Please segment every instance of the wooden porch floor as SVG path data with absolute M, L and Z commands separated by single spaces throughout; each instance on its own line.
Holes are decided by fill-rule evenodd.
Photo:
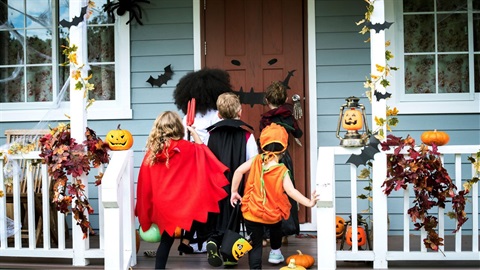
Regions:
M 46 259 L 24 258 L 10 258 L 0 257 L 0 269 L 104 269 L 103 260 L 95 259 L 90 261 L 90 265 L 83 267 L 72 267 L 70 259 Z M 478 261 L 453 261 L 389 262 L 389 269 L 401 270 L 402 269 L 429 269 L 444 270 L 480 269 L 480 257 Z M 177 239 L 172 248 L 167 266 L 168 269 L 225 269 L 222 267 L 216 268 L 209 265 L 207 261 L 205 253 L 186 255 L 180 256 L 177 250 L 179 240 Z M 296 250 L 300 250 L 304 253 L 311 254 L 316 258 L 316 252 L 317 238 L 298 238 L 290 235 L 288 243 L 282 247 L 282 252 L 285 258 L 292 254 L 296 254 Z M 144 256 L 144 251 L 149 250 L 156 250 L 158 244 L 145 242 L 142 241 L 137 256 L 137 265 L 131 269 L 154 269 L 155 258 L 148 257 Z M 372 262 L 337 262 L 337 268 L 345 270 L 358 269 L 373 269 Z M 285 264 L 273 265 L 267 262 L 269 247 L 264 247 L 263 269 L 279 269 Z M 248 269 L 248 259 L 245 257 L 239 260 L 239 265 L 230 269 Z M 396 241 L 392 238 L 391 245 L 401 245 L 401 241 Z M 312 269 L 317 269 L 320 262 L 316 262 Z

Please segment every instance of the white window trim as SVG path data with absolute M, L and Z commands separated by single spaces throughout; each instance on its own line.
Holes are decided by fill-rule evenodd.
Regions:
M 130 26 L 126 24 L 129 18 L 128 13 L 123 16 L 116 16 L 115 23 L 115 100 L 109 101 L 95 101 L 92 106 L 88 108 L 86 115 L 88 120 L 113 119 L 132 119 L 133 115 L 131 105 L 131 94 L 130 87 L 131 83 L 130 60 Z M 57 120 L 64 121 L 68 121 L 67 115 L 70 115 L 70 102 L 62 102 L 57 108 L 33 109 L 7 110 L 0 108 L 0 121 L 5 122 L 42 121 L 52 121 Z
M 386 40 L 391 41 L 391 46 L 386 48 L 394 54 L 394 58 L 389 61 L 389 65 L 399 68 L 397 71 L 392 71 L 391 77 L 388 77 L 391 86 L 387 87 L 387 92 L 392 94 L 391 98 L 387 100 L 387 105 L 391 107 L 395 107 L 399 110 L 399 114 L 428 114 L 451 113 L 480 113 L 480 94 L 478 93 L 463 95 L 463 99 L 454 100 L 452 99 L 448 100 L 426 101 L 425 99 L 417 101 L 405 100 L 401 99 L 404 94 L 404 72 L 403 61 L 399 61 L 403 58 L 402 50 L 400 46 L 403 38 L 397 33 L 403 33 L 403 24 L 395 20 L 395 5 L 402 5 L 402 1 L 394 0 L 385 0 L 385 9 L 386 21 L 395 22 L 386 33 Z

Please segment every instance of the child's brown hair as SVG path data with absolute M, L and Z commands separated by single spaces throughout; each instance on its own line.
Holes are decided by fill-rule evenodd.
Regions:
M 223 119 L 234 119 L 238 117 L 241 110 L 241 105 L 239 97 L 235 94 L 231 92 L 227 92 L 220 95 L 217 100 L 216 104 L 218 111 L 220 115 Z
M 287 98 L 287 90 L 285 86 L 282 82 L 278 81 L 273 81 L 267 88 L 266 90 L 265 97 L 267 103 L 277 107 L 284 104 L 286 102 Z

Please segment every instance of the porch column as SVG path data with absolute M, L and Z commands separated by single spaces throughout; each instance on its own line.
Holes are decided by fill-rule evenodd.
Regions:
M 85 132 L 87 124 L 86 107 L 85 89 L 81 90 L 75 90 L 76 81 L 72 79 L 70 82 L 70 115 L 71 135 L 78 143 L 82 143 L 85 139 Z M 86 66 L 82 70 L 82 77 L 87 77 L 88 75 L 87 65 L 88 61 L 87 38 L 87 25 L 85 20 L 76 26 L 71 26 L 69 34 L 70 44 L 68 45 L 75 45 L 78 47 L 77 52 L 77 60 L 80 65 L 85 64 Z M 72 214 L 72 223 L 73 257 L 73 266 L 84 266 L 89 264 L 89 260 L 85 258 L 86 249 L 89 249 L 89 241 L 83 239 L 83 233 L 80 226 L 76 225 L 76 221 Z M 88 4 L 88 0 L 69 0 L 69 10 L 70 20 L 82 13 L 80 9 Z M 81 178 L 82 182 L 85 186 L 88 186 L 88 180 L 84 172 Z M 87 197 L 88 195 L 88 189 L 85 190 Z M 69 71 L 74 71 L 71 66 Z
M 388 234 L 387 203 L 387 197 L 383 192 L 381 187 L 386 177 L 386 154 L 378 153 L 374 157 L 372 178 L 373 182 L 373 200 L 372 204 L 373 212 L 373 236 L 374 262 L 374 269 L 388 269 L 388 264 L 386 258 L 388 247 Z M 376 67 L 376 63 L 382 66 L 386 66 L 385 51 L 385 31 L 380 31 L 376 34 L 375 30 L 370 30 L 371 70 L 371 74 L 378 74 Z M 376 130 L 378 127 L 375 122 L 375 117 L 386 119 L 386 102 L 384 98 L 378 102 L 372 92 L 372 130 Z M 385 8 L 383 0 L 374 0 L 374 10 L 370 20 L 372 24 L 385 22 Z M 385 89 L 380 83 L 376 83 L 376 90 L 385 94 Z M 386 135 L 386 129 L 384 125 L 383 130 Z

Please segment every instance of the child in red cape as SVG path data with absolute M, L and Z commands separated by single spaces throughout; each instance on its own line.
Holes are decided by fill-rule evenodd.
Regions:
M 137 187 L 137 200 L 135 212 L 143 231 L 147 231 L 153 223 L 160 228 L 161 240 L 156 255 L 155 269 L 165 269 L 166 264 L 171 247 L 174 242 L 175 229 L 179 227 L 185 230 L 190 230 L 193 221 L 206 222 L 209 213 L 219 213 L 219 206 L 218 202 L 227 196 L 223 187 L 229 184 L 224 173 L 229 169 L 220 162 L 200 139 L 194 128 L 188 127 L 196 143 L 189 142 L 183 139 L 185 130 L 179 115 L 175 112 L 167 111 L 158 116 L 154 123 L 146 144 L 147 151 L 139 171 Z

